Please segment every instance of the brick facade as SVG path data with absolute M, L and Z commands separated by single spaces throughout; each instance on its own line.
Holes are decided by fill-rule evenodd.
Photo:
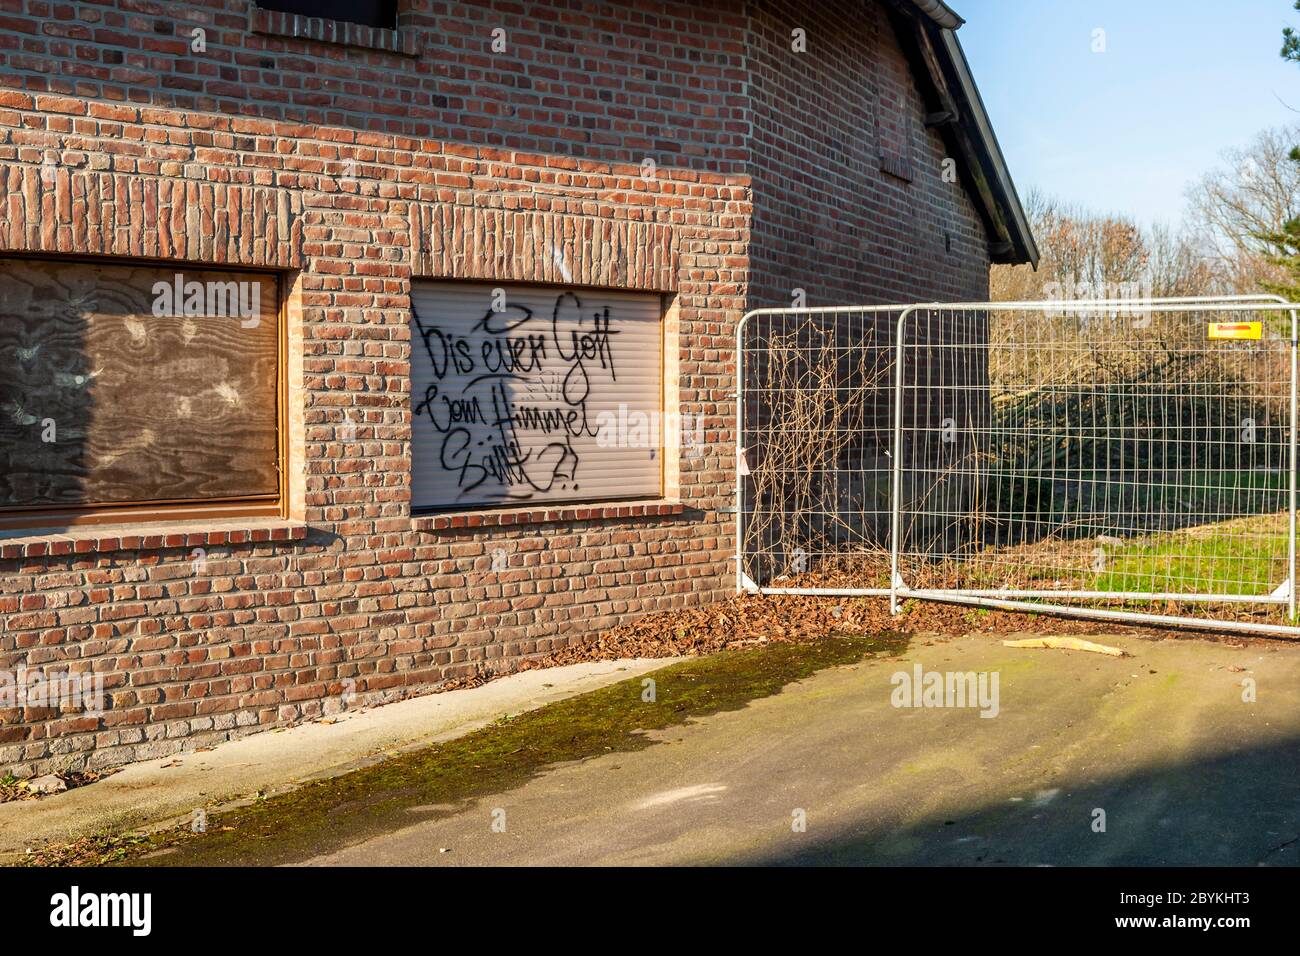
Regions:
M 303 31 L 240 0 L 55 2 L 0 0 L 0 254 L 90 255 L 275 269 L 286 277 L 289 496 L 286 520 L 68 529 L 0 535 L 0 669 L 92 670 L 104 676 L 110 702 L 102 717 L 30 708 L 0 712 L 0 767 L 29 772 L 120 764 L 338 709 L 427 691 L 448 679 L 566 645 L 632 615 L 712 601 L 732 591 L 732 499 L 733 325 L 749 306 L 786 303 L 797 285 L 815 302 L 986 297 L 988 254 L 980 222 L 963 188 L 938 179 L 942 142 L 923 127 L 904 61 L 880 8 L 818 3 L 402 3 L 398 31 Z M 706 418 L 705 454 L 668 461 L 665 500 L 413 518 L 410 509 L 410 281 L 427 277 L 561 283 L 556 247 L 574 284 L 665 293 L 679 409 Z M 911 181 L 881 168 L 881 121 L 907 149 Z M 793 28 L 807 30 L 808 53 L 789 51 Z M 489 49 L 496 28 L 505 29 L 506 52 Z M 492 570 L 495 549 L 507 552 L 507 570 Z
M 988 291 L 988 240 L 967 190 L 942 179 L 943 160 L 949 156 L 938 133 L 923 126 L 925 107 L 881 4 L 825 3 L 814 0 L 758 0 L 750 5 L 749 67 L 753 108 L 751 167 L 753 186 L 750 307 L 791 306 L 794 289 L 804 289 L 807 305 L 877 304 L 923 301 L 984 301 Z M 809 51 L 801 56 L 790 54 L 792 23 L 808 31 Z

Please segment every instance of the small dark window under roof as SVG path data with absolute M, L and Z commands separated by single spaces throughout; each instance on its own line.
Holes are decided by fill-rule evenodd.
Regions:
M 263 9 L 296 14 L 309 17 L 328 19 L 385 29 L 395 29 L 397 0 L 256 0 L 256 5 Z

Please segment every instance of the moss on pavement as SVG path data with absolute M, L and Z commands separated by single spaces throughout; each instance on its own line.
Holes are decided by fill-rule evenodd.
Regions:
M 876 637 L 838 636 L 809 643 L 778 643 L 747 650 L 724 652 L 671 665 L 658 671 L 497 722 L 479 731 L 338 776 L 309 783 L 292 791 L 208 816 L 206 833 L 191 833 L 187 826 L 150 835 L 103 835 L 64 847 L 50 847 L 29 857 L 29 864 L 95 865 L 118 864 L 172 866 L 269 865 L 298 862 L 375 835 L 462 810 L 479 797 L 514 789 L 553 765 L 611 753 L 645 749 L 656 742 L 645 733 L 683 724 L 690 719 L 739 708 L 827 667 L 858 662 L 871 655 L 900 653 L 907 645 L 907 637 L 890 634 Z M 654 700 L 646 700 L 645 680 L 654 680 Z

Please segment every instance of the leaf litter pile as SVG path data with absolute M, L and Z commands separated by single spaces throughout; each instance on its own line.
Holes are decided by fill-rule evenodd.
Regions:
M 47 794 L 33 787 L 31 780 L 6 774 L 0 776 L 0 803 L 39 799 Z M 112 768 L 100 771 L 66 771 L 50 775 L 62 780 L 65 791 L 90 784 L 118 772 L 122 768 Z
M 527 670 L 585 662 L 631 658 L 694 656 L 767 644 L 815 641 L 834 634 L 920 633 L 956 636 L 973 633 L 1036 633 L 1069 634 L 1125 633 L 1169 636 L 1169 632 L 1114 624 L 922 602 L 907 602 L 898 616 L 891 615 L 887 598 L 869 597 L 843 598 L 797 595 L 741 595 L 699 607 L 650 614 L 603 631 L 591 640 L 576 642 L 541 657 L 512 662 L 484 664 L 476 674 L 445 683 L 440 690 L 477 686 L 498 677 Z

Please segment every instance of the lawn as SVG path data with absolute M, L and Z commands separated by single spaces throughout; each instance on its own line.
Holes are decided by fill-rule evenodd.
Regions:
M 1102 573 L 1095 574 L 1092 587 L 1097 590 L 1132 592 L 1230 593 L 1266 596 L 1288 577 L 1289 546 L 1287 512 L 1275 514 L 1254 516 L 1130 539 L 1109 546 Z

